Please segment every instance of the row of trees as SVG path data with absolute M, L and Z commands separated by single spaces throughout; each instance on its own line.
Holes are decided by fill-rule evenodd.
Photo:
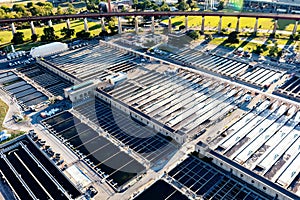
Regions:
M 67 8 L 62 9 L 59 5 L 54 13 L 54 9 L 52 3 L 48 2 L 38 2 L 34 4 L 33 2 L 28 2 L 26 5 L 22 4 L 15 4 L 11 7 L 5 6 L 7 5 L 2 5 L 0 8 L 0 18 L 18 18 L 22 17 L 39 16 L 59 15 L 68 14 L 75 14 L 76 10 L 73 5 L 69 3 Z
M 39 2 L 35 3 L 31 2 L 26 3 L 28 4 L 14 4 L 11 8 L 6 5 L 2 5 L 0 8 L 0 18 L 15 18 L 35 16 L 63 15 L 64 14 L 74 14 L 77 12 L 73 5 L 69 3 L 67 8 L 63 8 L 59 6 L 57 7 L 56 12 L 51 2 Z M 139 10 L 147 10 L 151 9 L 157 11 L 171 11 L 169 6 L 164 0 L 161 6 L 150 0 L 143 0 L 141 1 L 137 0 L 133 0 L 133 4 L 132 8 Z M 198 7 L 197 1 L 193 0 L 179 0 L 177 4 L 173 5 L 180 10 L 185 11 L 190 9 L 194 9 Z M 87 10 L 94 12 L 98 12 L 98 8 L 99 0 L 85 0 Z
M 59 40 L 59 36 L 55 35 L 55 31 L 53 27 L 47 27 L 43 29 L 43 34 L 40 38 L 42 42 L 51 42 Z M 106 31 L 102 31 L 99 35 L 101 36 L 114 35 L 118 33 L 118 29 L 115 23 L 115 19 L 113 18 L 107 18 L 108 22 L 107 30 Z M 75 29 L 69 29 L 65 27 L 64 27 L 60 30 L 60 34 L 63 36 L 63 40 L 72 38 L 75 34 Z M 19 32 L 15 33 L 11 42 L 15 44 L 20 44 L 24 43 L 24 36 L 23 32 Z M 83 30 L 76 33 L 76 38 L 83 39 L 88 39 L 90 36 L 90 32 L 88 32 L 84 30 Z M 31 36 L 31 40 L 34 41 L 38 41 L 36 40 L 40 37 L 39 36 L 35 34 Z
M 139 0 L 134 0 L 133 3 L 133 8 L 136 10 L 145 10 L 164 11 L 170 11 L 170 8 L 168 4 L 164 1 L 163 1 L 161 5 L 159 5 L 152 1 L 148 0 L 138 1 Z M 199 7 L 198 6 L 197 1 L 193 0 L 179 0 L 177 4 L 174 4 L 174 8 L 175 6 L 178 10 L 185 11 L 186 11 L 190 9 L 192 10 Z
M 53 27 L 48 27 L 43 29 L 43 35 L 40 37 L 42 42 L 51 42 L 56 41 L 60 38 L 56 35 L 55 36 L 55 31 Z M 75 30 L 73 29 L 69 29 L 65 27 L 60 30 L 60 31 L 63 36 L 63 39 L 70 39 L 75 34 Z M 15 44 L 20 44 L 24 43 L 24 33 L 22 32 L 16 32 L 13 37 L 12 41 L 11 42 Z M 84 30 L 81 31 L 76 33 L 76 37 L 80 39 L 88 39 L 90 36 L 90 32 L 87 32 Z M 34 34 L 30 37 L 32 41 L 36 41 L 38 39 L 38 35 Z

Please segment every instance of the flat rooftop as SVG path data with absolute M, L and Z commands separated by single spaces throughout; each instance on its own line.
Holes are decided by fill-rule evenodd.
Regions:
M 81 194 L 76 188 L 61 172 L 52 161 L 50 161 L 42 151 L 25 135 L 11 143 L 7 144 L 1 145 L 0 150 L 1 157 L 0 162 L 0 167 L 1 173 L 4 177 L 4 178 L 14 191 L 17 196 L 21 199 L 72 199 L 81 196 Z
M 152 199 L 159 200 L 174 199 L 174 200 L 178 199 L 182 200 L 186 200 L 190 199 L 175 188 L 175 187 L 163 180 L 158 180 L 152 185 L 148 188 L 141 194 L 136 197 L 135 200 L 154 200 Z
M 66 72 L 84 81 L 94 78 L 104 79 L 108 76 L 119 71 L 127 73 L 127 80 L 114 86 L 97 92 L 105 94 L 105 98 L 112 98 L 117 102 L 160 124 L 172 131 L 188 136 L 187 142 L 192 142 L 200 131 L 209 141 L 209 147 L 238 165 L 250 170 L 259 176 L 294 193 L 299 196 L 300 184 L 299 148 L 300 142 L 299 126 L 300 118 L 298 104 L 258 91 L 266 85 L 271 85 L 280 80 L 285 72 L 258 65 L 253 67 L 249 64 L 211 54 L 204 53 L 196 50 L 184 50 L 176 54 L 168 55 L 165 60 L 174 59 L 194 69 L 170 64 L 165 64 L 146 58 L 138 58 L 122 48 L 117 49 L 101 44 L 73 50 L 59 54 L 46 60 Z M 70 111 L 64 112 L 48 119 L 43 122 L 50 132 L 59 138 L 90 166 L 115 189 L 129 182 L 145 171 L 144 163 L 154 166 L 170 160 L 179 148 L 172 140 L 164 135 L 97 97 L 92 100 L 83 102 Z M 251 199 L 269 199 L 268 195 L 264 194 L 223 171 L 194 157 L 190 157 L 168 172 L 167 176 L 176 183 L 180 183 L 191 194 L 209 198 L 227 196 L 231 198 L 242 196 Z M 278 89 L 297 92 L 299 79 L 292 76 Z M 163 195 L 184 193 L 183 189 L 165 180 L 157 183 L 153 187 L 162 184 L 171 192 Z M 128 173 L 128 166 L 136 171 Z M 116 143 L 112 142 L 105 137 L 111 137 Z M 111 169 L 110 164 L 118 166 Z M 202 133 L 203 128 L 209 130 Z M 125 178 L 121 178 L 123 173 Z
M 199 198 L 207 200 L 210 199 L 239 199 L 243 200 L 266 199 L 275 199 L 270 196 L 260 191 L 249 185 L 245 184 L 242 180 L 237 177 L 229 175 L 227 171 L 220 169 L 210 162 L 206 162 L 194 156 L 190 156 L 173 169 L 166 173 L 166 175 L 162 178 L 165 180 L 159 180 L 135 198 L 135 200 L 145 199 L 149 199 L 150 193 L 154 196 L 158 196 L 158 199 L 164 200 L 167 199 L 176 199 L 175 196 L 179 196 L 183 199 L 189 199 L 188 197 L 195 199 Z M 186 191 L 181 193 L 176 190 Z
M 238 102 L 243 100 L 243 96 L 245 95 L 245 91 L 228 84 L 224 84 L 216 80 L 185 70 L 180 70 L 179 72 L 171 73 L 166 72 L 160 73 L 156 71 L 151 71 L 135 78 L 129 80 L 119 85 L 112 90 L 108 92 L 112 97 L 121 101 L 137 109 L 162 123 L 167 125 L 176 131 L 180 131 L 186 133 L 196 134 L 198 132 L 208 123 L 214 121 L 228 112 L 235 107 Z
M 282 84 L 278 86 L 278 89 L 273 93 L 280 95 L 290 98 L 291 98 L 299 102 L 300 100 L 300 76 L 298 75 L 289 75 L 289 76 Z
M 299 152 L 300 138 L 300 113 L 297 107 L 276 101 L 277 100 L 271 101 L 265 100 L 255 108 L 251 110 L 244 115 L 235 123 L 229 127 L 223 132 L 221 132 L 219 137 L 213 142 L 215 150 L 243 166 L 268 179 L 297 194 L 300 192 L 300 179 L 299 174 L 300 170 L 299 161 L 300 156 Z
M 36 105 L 48 100 L 48 97 L 44 94 L 45 93 L 40 91 L 29 82 L 15 73 L 10 71 L 8 71 L 0 74 L 0 84 L 2 85 L 2 89 L 12 97 L 10 98 L 15 98 L 20 105 L 21 105 L 23 109 L 27 109 L 30 106 Z
M 100 99 L 96 98 L 95 102 L 91 102 L 87 103 L 75 108 L 75 110 L 100 127 L 109 133 L 118 140 L 140 155 L 153 164 L 156 164 L 163 160 L 167 160 L 175 153 L 177 149 L 176 145 L 170 142 L 167 138 L 157 131 L 153 129 L 133 118 L 127 114 L 116 108 L 112 107 L 107 103 Z
M 135 56 L 124 52 L 107 47 L 103 45 L 92 45 L 78 49 L 68 51 L 58 54 L 55 56 L 45 58 L 46 61 L 54 65 L 67 73 L 72 75 L 83 81 L 85 81 L 97 78 L 101 79 L 105 79 L 105 77 L 118 72 L 128 72 L 138 67 L 138 65 L 132 61 L 135 61 Z
M 117 146 L 104 137 L 98 132 L 94 130 L 85 123 L 84 123 L 71 113 L 67 111 L 65 111 L 43 121 L 43 125 L 54 135 L 58 138 L 76 154 L 80 158 L 88 164 L 101 178 L 106 180 L 113 189 L 118 190 L 126 183 L 132 179 L 145 171 L 145 167 L 136 160 L 124 152 Z
M 228 77 L 240 80 L 241 81 L 261 87 L 271 85 L 274 81 L 278 79 L 282 76 L 283 72 L 276 70 L 269 69 L 259 65 L 254 67 L 248 64 L 250 62 L 245 62 L 237 61 L 232 59 L 219 56 L 209 53 L 200 51 L 193 49 L 187 49 L 182 51 L 175 54 L 170 54 L 167 59 L 172 59 L 184 64 L 193 66 L 193 67 L 210 71 Z
M 63 97 L 64 93 L 63 88 L 69 87 L 73 84 L 72 83 L 58 76 L 54 73 L 38 64 L 32 64 L 32 65 L 24 67 L 18 68 L 17 71 L 25 76 L 29 78 L 38 84 L 53 95 L 54 96 L 59 96 Z

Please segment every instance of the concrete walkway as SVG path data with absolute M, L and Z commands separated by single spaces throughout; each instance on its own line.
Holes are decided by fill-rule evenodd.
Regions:
M 17 123 L 15 123 L 12 117 L 15 114 L 20 114 L 21 112 L 19 105 L 11 99 L 11 97 L 3 91 L 1 89 L 0 92 L 0 99 L 6 103 L 9 107 L 9 108 L 4 119 L 2 127 L 12 130 L 17 130 L 26 131 L 30 130 L 31 124 L 30 126 L 30 122 L 26 121 Z

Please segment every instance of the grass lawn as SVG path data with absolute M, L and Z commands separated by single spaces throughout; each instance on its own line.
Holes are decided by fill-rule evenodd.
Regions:
M 38 41 L 39 42 L 31 43 L 31 29 L 24 29 L 22 30 L 16 30 L 24 33 L 24 37 L 25 43 L 21 45 L 16 45 L 16 50 L 30 50 L 31 47 L 37 46 L 41 45 L 40 41 L 40 37 Z M 95 36 L 100 34 L 101 28 L 100 21 L 98 22 L 92 21 L 94 22 L 88 22 L 89 30 L 91 34 L 91 36 Z M 12 39 L 12 32 L 10 31 L 0 31 L 1 46 L 5 46 L 9 44 Z M 71 28 L 75 30 L 75 35 L 72 37 L 75 38 L 76 36 L 76 32 L 78 32 L 84 30 L 84 25 L 83 20 L 75 20 L 70 22 Z M 59 38 L 63 38 L 62 37 L 60 30 L 64 27 L 66 27 L 66 22 L 65 22 L 57 24 L 53 24 L 53 27 L 55 31 L 55 33 Z M 38 34 L 39 38 L 42 34 L 43 36 L 43 29 L 48 26 L 43 26 L 45 27 L 35 27 L 36 34 Z
M 33 44 L 30 39 L 31 37 L 31 29 L 17 30 L 18 31 L 24 32 L 25 40 L 24 44 L 19 45 L 15 45 L 16 50 L 29 50 L 33 47 L 41 45 L 40 38 Z M 95 36 L 100 34 L 101 30 L 100 20 L 88 21 L 89 29 L 90 34 L 91 32 L 91 36 Z M 1 42 L 0 44 L 0 48 L 9 45 L 12 39 L 12 35 L 11 31 L 0 31 L 0 38 Z M 289 31 L 293 30 L 295 21 L 293 20 L 278 20 L 278 30 L 285 30 Z M 223 29 L 232 28 L 236 27 L 237 17 L 223 17 L 222 26 Z M 202 16 L 188 16 L 188 27 L 201 27 L 202 20 Z M 219 17 L 210 16 L 205 18 L 205 26 L 211 28 L 217 28 L 219 21 Z M 253 28 L 255 22 L 255 18 L 247 18 L 245 17 L 240 19 L 240 28 Z M 271 30 L 273 29 L 273 19 L 263 19 L 259 19 L 259 25 L 260 29 Z M 72 37 L 75 38 L 76 33 L 84 29 L 83 20 L 74 20 L 70 22 L 71 28 L 75 29 L 75 35 Z M 64 27 L 66 27 L 66 22 L 61 22 L 63 23 L 53 24 L 53 27 L 57 36 L 61 39 L 62 37 L 60 30 Z M 177 16 L 172 18 L 172 24 L 178 27 L 181 25 L 184 25 L 185 17 L 183 16 Z M 279 35 L 278 44 L 285 44 L 287 39 L 288 39 L 288 35 Z M 36 27 L 35 29 L 39 37 L 43 34 L 43 29 L 48 26 L 42 27 Z M 223 42 L 221 38 L 216 38 L 211 42 L 217 45 Z M 258 36 L 263 36 L 268 35 L 267 33 L 258 33 Z M 168 24 L 168 18 L 162 21 Z M 300 31 L 300 24 L 297 29 Z
M 210 44 L 217 45 L 223 45 L 227 47 L 234 48 L 239 48 L 241 47 L 246 51 L 252 52 L 256 47 L 257 45 L 261 45 L 263 44 L 258 44 L 255 42 L 251 40 L 247 42 L 242 40 L 240 40 L 238 44 L 226 44 L 222 43 L 228 38 L 226 37 L 217 37 L 210 41 Z M 288 42 L 290 41 L 286 38 L 275 38 L 271 40 L 266 40 L 269 38 L 265 37 L 264 38 L 260 37 L 261 38 L 255 37 L 257 38 L 253 38 L 253 40 L 260 40 L 266 44 L 268 48 L 269 48 L 275 44 L 273 43 L 277 43 L 279 46 L 279 51 L 282 50 L 282 46 L 280 45 L 288 45 L 295 46 L 299 45 L 299 42 L 295 41 L 294 41 L 291 43 Z M 266 56 L 269 52 L 269 50 L 262 52 L 262 55 Z
M 8 110 L 8 105 L 0 99 L 0 131 L 4 130 L 3 129 L 3 126 L 2 125 L 5 117 Z
M 292 31 L 294 27 L 295 20 L 278 20 L 278 30 L 281 30 Z M 274 23 L 273 19 L 262 18 L 258 20 L 258 28 L 268 30 L 272 30 L 274 26 L 273 23 Z M 223 17 L 222 20 L 222 28 L 234 28 L 236 27 L 237 19 L 236 17 Z M 211 28 L 217 28 L 219 23 L 219 17 L 215 16 L 206 16 L 205 19 L 205 26 Z M 244 18 L 240 18 L 240 28 L 253 28 L 255 24 L 256 19 L 254 18 L 242 17 Z M 188 19 L 188 26 L 191 27 L 200 27 L 202 23 L 202 17 L 200 16 L 189 16 Z M 172 18 L 172 24 L 176 26 L 184 25 L 185 17 L 183 16 L 177 16 Z M 165 23 L 168 24 L 168 19 L 166 19 L 162 21 Z M 300 30 L 300 24 L 297 29 Z
M 234 49 L 238 48 L 242 46 L 244 47 L 241 47 L 245 50 L 243 51 L 247 51 L 252 52 L 255 48 L 256 50 L 257 43 L 251 42 L 251 41 L 244 45 L 243 45 L 243 41 L 241 41 L 237 44 L 224 44 L 225 47 L 228 47 Z M 210 44 L 219 45 L 223 43 L 226 39 L 227 38 L 217 38 L 213 39 L 210 43 Z M 267 54 L 268 56 L 269 50 L 265 51 L 260 55 L 266 56 Z M 280 47 L 279 50 L 281 50 Z M 267 45 L 270 46 L 272 45 Z

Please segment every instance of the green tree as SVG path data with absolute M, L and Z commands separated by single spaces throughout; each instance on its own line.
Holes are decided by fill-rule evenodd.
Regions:
M 63 11 L 60 5 L 59 7 L 58 5 L 56 15 L 63 15 Z
M 30 13 L 31 11 L 32 16 L 42 16 L 43 14 L 43 10 L 40 6 L 34 5 L 30 8 L 29 9 Z
M 226 38 L 226 43 L 231 43 L 232 44 L 239 43 L 238 34 L 238 33 L 234 31 L 235 32 L 232 32 L 229 34 L 227 40 Z
M 145 10 L 146 7 L 144 2 L 138 2 L 137 7 L 137 9 L 142 10 L 142 11 Z
M 218 10 L 223 10 L 224 8 L 224 0 L 220 0 L 220 1 L 217 7 Z
M 152 2 L 149 0 L 144 0 L 145 9 L 151 9 L 152 5 Z
M 106 30 L 102 30 L 99 34 L 99 36 L 104 37 L 108 36 L 108 32 Z
M 185 29 L 185 25 L 180 25 L 179 28 L 179 30 L 184 30 Z
M 192 11 L 193 9 L 198 7 L 198 5 L 196 1 L 192 0 L 186 0 L 186 2 L 189 6 Z
M 33 2 L 28 2 L 26 6 L 28 8 L 32 7 L 33 6 Z
M 195 10 L 193 9 L 198 8 L 198 4 L 197 1 L 192 1 L 191 5 L 190 3 L 189 5 L 191 10 Z
M 31 12 L 27 11 L 26 10 L 23 14 L 22 12 L 22 17 L 28 17 L 32 16 Z
M 168 5 L 164 0 L 161 6 L 160 5 L 160 10 L 163 11 L 170 11 L 170 7 Z
M 152 10 L 157 11 L 161 11 L 160 5 L 159 7 L 157 4 L 153 3 L 152 6 Z
M 132 7 L 136 10 L 137 10 L 138 4 L 138 0 L 133 0 L 133 4 Z
M 200 38 L 200 34 L 199 31 L 196 30 L 188 32 L 188 34 L 186 34 L 194 40 L 196 40 Z
M 36 3 L 37 6 L 43 7 L 45 4 L 44 3 L 39 1 L 39 2 Z
M 0 18 L 6 18 L 7 14 L 6 13 L 3 9 L 0 8 Z
M 41 41 L 46 42 L 50 42 L 54 41 L 58 38 L 55 34 L 54 32 L 54 28 L 52 27 L 47 27 L 43 29 L 43 30 L 44 35 L 41 36 Z
M 177 8 L 182 11 L 185 11 L 189 9 L 189 5 L 184 1 L 183 1 L 179 3 Z
M 8 13 L 6 13 L 5 16 L 5 18 L 15 18 L 16 15 L 12 12 Z
M 14 4 L 12 8 L 12 10 L 18 13 L 19 12 L 23 13 L 27 10 L 23 4 Z
M 36 40 L 37 42 L 38 36 L 37 34 L 36 34 L 32 34 L 31 36 L 31 40 L 35 42 Z
M 10 13 L 11 11 L 11 10 L 8 6 L 4 5 L 2 5 L 1 8 L 3 10 L 7 13 Z
M 13 39 L 10 41 L 15 44 L 20 44 L 24 43 L 24 33 L 22 32 L 17 32 L 13 35 Z
M 273 57 L 277 57 L 278 55 L 279 49 L 278 48 L 278 44 L 276 43 L 275 42 L 274 46 L 273 46 L 270 48 L 268 56 Z
M 92 11 L 96 10 L 97 8 L 95 4 L 93 3 L 89 3 L 86 5 L 87 9 L 87 10 Z
M 255 49 L 254 48 L 252 52 L 257 54 L 260 55 L 263 51 L 260 45 L 257 45 Z
M 125 6 L 123 6 L 121 12 L 127 12 L 127 8 L 126 10 Z
M 64 27 L 60 30 L 61 34 L 62 35 L 66 38 L 70 38 L 75 34 L 75 30 L 73 29 L 69 29 L 65 27 Z
M 87 32 L 84 30 L 81 31 L 76 33 L 76 37 L 79 39 L 88 39 L 90 36 L 90 32 Z
M 117 28 L 115 23 L 114 20 L 110 20 L 108 23 L 108 28 L 110 31 L 111 35 L 117 34 Z M 133 18 L 132 23 L 135 23 L 135 19 L 134 20 Z
M 67 14 L 75 14 L 76 12 L 75 8 L 74 7 L 71 3 L 68 3 Z
M 53 11 L 52 13 L 53 10 L 53 6 L 52 3 L 48 2 L 46 2 L 42 8 L 43 10 L 43 16 L 46 16 L 53 15 Z

